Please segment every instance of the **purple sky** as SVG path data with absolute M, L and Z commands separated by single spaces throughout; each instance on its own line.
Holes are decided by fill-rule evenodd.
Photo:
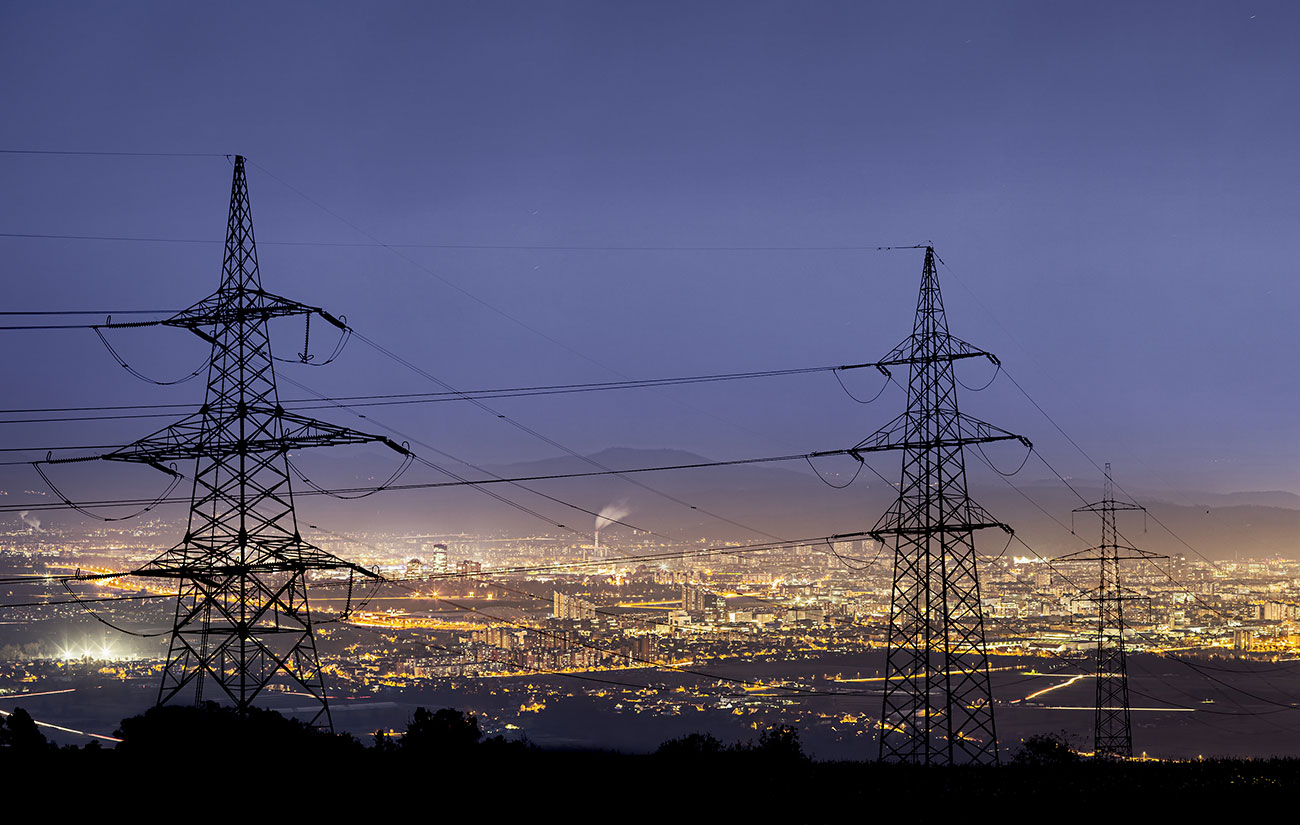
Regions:
M 1296 351 L 1300 102 L 1300 12 L 1290 3 L 483 3 L 420 4 L 5 4 L 0 11 L 0 76 L 5 77 L 0 149 L 244 153 L 266 289 L 346 315 L 358 330 L 461 389 L 850 363 L 880 357 L 909 332 L 922 253 L 824 250 L 934 241 L 953 333 L 998 354 L 1010 372 L 1091 455 L 1132 486 L 1300 492 Z M 903 408 L 897 389 L 869 407 L 852 403 L 828 374 L 695 388 L 494 402 L 502 410 L 573 448 L 676 447 L 726 459 L 850 446 Z M 222 240 L 231 169 L 226 159 L 0 155 L 0 232 Z M 180 308 L 215 290 L 220 276 L 220 245 L 2 239 L 6 310 Z M 160 390 L 127 376 L 87 331 L 3 333 L 5 407 L 200 401 L 199 383 Z M 556 451 L 465 404 L 376 411 L 375 418 L 481 464 L 547 457 Z M 984 393 L 962 395 L 966 412 L 1029 436 L 1063 472 L 1097 475 L 1002 376 Z M 437 390 L 356 341 L 330 369 L 285 368 L 284 374 L 331 394 Z M 205 352 L 186 332 L 157 329 L 112 334 L 131 364 L 166 379 L 193 369 Z M 150 421 L 3 428 L 5 446 L 126 442 L 165 423 Z M 271 245 L 272 241 L 370 242 L 367 234 L 391 244 L 615 247 L 593 250 L 383 248 Z M 299 351 L 299 322 L 275 332 L 280 355 Z M 875 374 L 847 375 L 857 393 L 875 394 Z M 988 368 L 970 365 L 966 382 L 982 385 Z M 704 246 L 746 250 L 620 249 Z

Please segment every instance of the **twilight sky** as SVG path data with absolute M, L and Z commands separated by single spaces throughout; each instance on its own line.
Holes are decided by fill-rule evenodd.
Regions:
M 909 333 L 922 253 L 864 248 L 934 242 L 953 333 L 998 354 L 1010 373 L 1091 454 L 1133 487 L 1218 490 L 1300 489 L 1300 439 L 1296 430 L 1300 156 L 1300 10 L 1286 3 L 595 2 L 0 4 L 1 149 L 245 154 L 265 288 L 345 315 L 359 331 L 461 389 L 816 366 L 874 360 Z M 183 243 L 2 238 L 5 310 L 179 309 L 217 288 L 231 170 L 227 159 L 0 154 L 0 232 L 205 240 Z M 903 408 L 895 388 L 869 406 L 854 404 L 827 374 L 698 387 L 493 402 L 493 406 L 577 450 L 668 446 L 728 459 L 850 446 Z M 200 381 L 164 389 L 140 383 L 116 366 L 90 331 L 3 332 L 5 408 L 201 400 Z M 546 457 L 556 450 L 465 404 L 375 410 L 372 418 L 479 464 Z M 283 374 L 328 394 L 433 391 L 437 388 L 355 340 L 331 368 L 284 367 Z M 962 394 L 964 411 L 1030 437 L 1062 472 L 1093 478 L 1096 473 L 1002 375 L 986 392 Z M 172 379 L 201 363 L 206 352 L 187 332 L 154 329 L 112 332 L 112 342 L 141 371 Z M 0 428 L 5 447 L 127 442 L 165 424 L 151 419 Z M 302 348 L 301 321 L 275 330 L 279 355 Z M 846 375 L 855 393 L 875 394 L 878 375 Z M 314 326 L 313 350 L 328 351 L 334 339 Z M 963 373 L 976 388 L 990 375 L 984 364 Z M 341 424 L 379 429 L 344 413 L 326 415 Z M 1025 480 L 1048 474 L 1031 462 Z

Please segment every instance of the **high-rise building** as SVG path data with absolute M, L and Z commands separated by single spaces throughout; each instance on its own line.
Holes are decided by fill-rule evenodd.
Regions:
M 423 549 L 427 559 L 427 564 L 431 572 L 438 574 L 448 573 L 448 549 L 446 544 L 439 543 L 437 544 L 426 544 Z
M 587 621 L 596 619 L 595 606 L 591 603 L 575 596 L 569 595 L 557 590 L 553 596 L 553 615 L 556 619 L 568 621 Z
M 684 584 L 682 586 L 682 609 L 693 618 L 702 618 L 720 622 L 726 620 L 727 607 L 725 598 L 718 594 L 697 585 Z

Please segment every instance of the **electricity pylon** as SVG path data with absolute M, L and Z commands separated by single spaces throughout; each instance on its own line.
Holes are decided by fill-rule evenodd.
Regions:
M 1115 514 L 1120 511 L 1146 511 L 1137 504 L 1115 501 L 1110 463 L 1106 463 L 1103 500 L 1073 510 L 1098 514 L 1102 521 L 1102 539 L 1097 547 L 1065 556 L 1059 560 L 1072 562 L 1095 561 L 1100 565 L 1099 584 L 1092 599 L 1098 606 L 1096 692 L 1094 736 L 1094 754 L 1101 759 L 1131 758 L 1133 754 L 1126 655 L 1124 644 L 1123 602 L 1140 598 L 1124 592 L 1121 575 L 1121 561 L 1133 559 L 1154 559 L 1163 557 L 1120 543 Z
M 161 468 L 178 461 L 195 461 L 188 528 L 181 542 L 132 574 L 178 580 L 174 626 L 158 696 L 160 706 L 186 694 L 201 703 L 208 681 L 243 714 L 269 688 L 305 693 L 315 701 L 311 725 L 333 728 L 306 593 L 312 571 L 345 570 L 375 578 L 372 572 L 325 552 L 302 539 L 296 520 L 287 457 L 290 451 L 313 447 L 382 442 L 405 456 L 409 451 L 387 438 L 353 431 L 286 411 L 279 402 L 268 329 L 270 319 L 313 314 L 346 331 L 344 323 L 323 310 L 274 295 L 261 288 L 243 156 L 235 156 L 221 286 L 217 292 L 160 323 L 187 329 L 212 345 L 205 402 L 197 412 L 149 436 L 100 457 L 108 460 L 141 463 Z
M 957 404 L 954 362 L 969 358 L 986 358 L 996 366 L 998 359 L 949 334 L 932 249 L 927 246 L 913 332 L 877 365 L 888 375 L 889 366 L 908 366 L 907 411 L 857 445 L 852 453 L 898 449 L 904 453 L 898 499 L 870 531 L 876 539 L 893 544 L 895 553 L 880 743 L 880 760 L 924 764 L 997 763 L 998 754 L 973 531 L 994 526 L 1012 532 L 968 497 L 964 453 L 966 446 L 1016 439 L 1032 449 L 1028 440 L 961 413 Z

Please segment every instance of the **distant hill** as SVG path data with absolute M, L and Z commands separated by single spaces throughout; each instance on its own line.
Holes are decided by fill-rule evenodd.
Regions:
M 844 456 L 816 462 L 825 484 L 806 462 L 755 464 L 483 485 L 481 489 L 454 487 L 385 492 L 352 502 L 305 494 L 297 497 L 300 521 L 337 532 L 386 530 L 424 533 L 561 533 L 555 523 L 588 534 L 595 528 L 595 514 L 610 506 L 626 513 L 603 531 L 612 544 L 631 527 L 678 539 L 738 540 L 795 539 L 870 529 L 896 496 L 893 487 L 866 468 L 844 489 L 858 465 Z M 1144 534 L 1142 514 L 1122 514 L 1119 528 L 1132 543 L 1152 552 L 1216 558 L 1300 554 L 1300 496 L 1280 491 L 1219 494 L 1130 490 L 1151 511 Z M 1077 550 L 1098 539 L 1096 516 L 1081 515 L 1071 517 L 1082 501 L 1057 480 L 1013 479 L 1017 490 L 1005 484 L 974 485 L 972 496 L 1035 550 L 1049 556 Z M 710 463 L 709 457 L 679 450 L 615 447 L 581 458 L 569 456 L 483 467 L 490 476 L 513 478 L 650 468 Z M 54 466 L 49 472 L 62 491 L 76 501 L 102 497 L 154 497 L 165 487 L 166 476 L 148 468 L 96 462 Z M 378 448 L 362 448 L 346 459 L 323 452 L 294 459 L 314 482 L 330 487 L 378 485 L 395 467 L 395 455 Z M 58 501 L 29 466 L 0 467 L 1 505 Z M 76 512 L 61 510 L 34 514 L 47 526 L 71 527 L 92 522 Z M 447 482 L 453 479 L 422 468 L 397 483 Z M 1007 540 L 995 531 L 979 538 L 981 552 L 998 553 Z M 1100 485 L 1074 484 L 1080 495 L 1092 502 L 1101 498 Z M 546 517 L 542 520 L 485 495 L 488 490 Z M 485 478 L 477 472 L 445 460 L 445 467 L 464 478 Z M 895 462 L 878 461 L 871 464 L 891 481 L 898 471 Z M 156 510 L 183 527 L 184 506 Z M 13 529 L 23 527 L 16 512 L 3 514 Z M 1196 550 L 1189 549 L 1160 526 L 1163 522 Z M 1028 552 L 1016 542 L 1006 551 L 1017 556 Z M 294 490 L 301 493 L 309 488 L 295 477 Z M 189 485 L 183 481 L 175 495 L 188 495 Z

